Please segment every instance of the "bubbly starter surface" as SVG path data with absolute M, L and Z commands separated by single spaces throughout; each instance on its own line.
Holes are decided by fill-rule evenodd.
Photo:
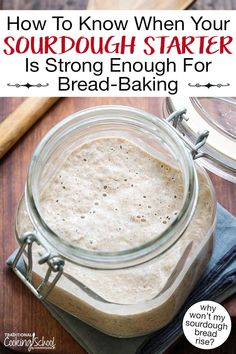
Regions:
M 165 164 L 127 140 L 116 138 L 101 138 L 85 144 L 76 149 L 64 162 L 57 173 L 49 183 L 41 196 L 41 211 L 47 223 L 59 236 L 76 245 L 83 248 L 101 251 L 118 251 L 140 246 L 158 236 L 175 218 L 181 205 L 183 196 L 183 188 L 181 172 Z
M 63 160 L 49 180 L 42 178 L 41 182 L 44 188 L 40 195 L 40 212 L 46 222 L 59 237 L 78 247 L 95 251 L 115 251 L 126 250 L 143 245 L 147 242 L 154 239 L 174 221 L 182 206 L 184 190 L 182 174 L 176 167 L 159 159 L 155 149 L 155 157 L 127 140 L 114 137 L 97 139 L 81 145 Z M 159 256 L 147 262 L 135 266 L 110 270 L 92 269 L 75 264 L 66 259 L 63 274 L 49 296 L 48 301 L 79 318 L 83 321 L 110 335 L 121 337 L 128 337 L 144 335 L 164 326 L 174 317 L 201 275 L 211 255 L 215 214 L 215 201 L 208 178 L 202 169 L 197 168 L 199 187 L 198 199 L 196 209 L 189 225 L 177 242 Z M 33 278 L 36 289 L 47 273 L 48 265 L 38 263 L 39 258 L 45 253 L 45 248 L 35 242 L 32 248 L 33 258 Z M 19 206 L 17 222 L 17 235 L 36 229 L 31 221 L 23 198 Z M 50 281 L 56 276 L 52 273 Z M 56 159 L 53 166 L 59 163 Z

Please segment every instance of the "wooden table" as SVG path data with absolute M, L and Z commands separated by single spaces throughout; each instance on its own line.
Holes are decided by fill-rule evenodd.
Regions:
M 88 0 L 42 0 L 0 0 L 0 5 L 2 2 L 2 9 L 25 9 L 29 10 L 46 9 L 73 9 L 71 10 L 80 9 L 85 9 L 87 4 Z M 194 4 L 188 9 L 202 9 L 207 10 L 216 9 L 220 10 L 224 9 L 227 10 L 232 9 L 236 9 L 236 0 L 195 0 Z M 115 0 L 110 0 L 113 1 Z
M 67 98 L 59 101 L 17 144 L 3 159 L 0 163 L 0 194 L 1 198 L 0 219 L 0 332 L 0 341 L 3 341 L 4 332 L 35 332 L 40 337 L 50 338 L 54 336 L 56 340 L 57 348 L 54 354 L 87 354 L 59 324 L 51 316 L 43 306 L 25 287 L 7 267 L 5 263 L 6 259 L 17 246 L 14 236 L 14 217 L 17 204 L 22 193 L 27 172 L 27 167 L 34 149 L 43 136 L 52 126 L 63 118 L 74 112 L 87 107 L 102 104 L 122 104 L 137 107 L 161 116 L 163 99 L 153 98 Z M 218 199 L 227 209 L 236 215 L 236 187 L 231 183 L 225 181 L 216 176 L 212 176 Z M 6 117 L 23 99 L 19 98 L 0 98 L 0 119 Z M 170 353 L 200 353 L 201 351 L 196 350 L 183 339 Z M 227 340 L 226 344 L 219 349 L 214 351 L 214 353 L 224 353 L 231 354 L 235 353 L 232 340 Z M 234 306 L 232 312 L 236 313 Z M 2 348 L 0 353 L 4 353 Z

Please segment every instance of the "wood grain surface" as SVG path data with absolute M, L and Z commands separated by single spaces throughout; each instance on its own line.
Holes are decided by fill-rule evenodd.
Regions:
M 14 236 L 14 219 L 16 207 L 23 190 L 27 171 L 27 167 L 34 149 L 45 133 L 56 123 L 65 117 L 74 112 L 87 107 L 102 104 L 122 104 L 137 107 L 161 116 L 163 99 L 147 98 L 67 98 L 61 100 L 51 109 L 47 113 L 15 146 L 12 150 L 7 153 L 0 163 L 0 194 L 1 198 L 0 219 L 0 284 L 4 285 L 0 287 L 0 341 L 3 341 L 4 332 L 34 332 L 40 337 L 50 338 L 54 336 L 56 340 L 57 346 L 55 354 L 84 354 L 86 353 L 62 328 L 51 316 L 43 306 L 25 287 L 7 267 L 5 263 L 7 257 L 17 246 Z M 226 208 L 236 215 L 236 189 L 234 184 L 222 180 L 218 177 L 212 176 L 218 199 Z M 0 98 L 0 119 L 3 119 L 22 102 L 22 98 Z M 214 353 L 222 353 L 233 354 L 231 341 L 227 341 L 227 352 L 223 347 Z M 185 354 L 190 353 L 188 344 L 183 340 L 180 345 L 180 349 L 179 353 Z M 177 353 L 177 346 L 170 353 Z
M 0 0 L 0 5 L 2 1 L 2 9 L 24 9 L 28 10 L 47 9 L 47 10 L 52 9 L 66 9 L 70 10 L 79 9 L 86 9 L 89 0 Z M 236 0 L 196 0 L 191 7 L 190 5 L 190 9 L 196 9 L 200 10 L 202 9 L 206 10 L 215 9 L 221 10 L 223 9 L 227 10 L 232 9 L 236 9 Z M 115 0 L 110 0 L 111 2 L 115 2 Z M 178 0 L 174 2 L 177 4 Z M 184 0 L 180 0 L 181 3 Z M 166 0 L 169 2 L 171 0 Z
M 47 110 L 60 98 L 56 97 L 30 97 L 17 107 L 17 109 L 13 112 L 0 123 L 0 159 L 4 156 L 9 149 L 28 131 L 33 124 L 44 115 Z

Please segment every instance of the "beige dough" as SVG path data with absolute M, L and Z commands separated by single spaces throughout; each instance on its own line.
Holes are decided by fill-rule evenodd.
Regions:
M 91 249 L 101 251 L 119 251 L 143 245 L 159 235 L 175 219 L 182 202 L 183 194 L 183 185 L 181 172 L 166 165 L 127 140 L 116 138 L 103 138 L 82 145 L 69 156 L 45 189 L 40 201 L 41 209 L 44 218 L 53 230 L 61 237 L 81 248 Z
M 181 172 L 174 167 L 164 163 L 127 140 L 116 138 L 101 138 L 80 146 L 69 155 L 45 187 L 40 200 L 41 213 L 48 224 L 61 238 L 81 248 L 99 251 L 118 251 L 140 246 L 156 237 L 173 221 L 181 206 L 183 195 L 183 184 Z M 193 287 L 206 265 L 212 251 L 212 235 L 215 211 L 214 197 L 208 180 L 204 172 L 198 172 L 199 186 L 199 196 L 196 210 L 189 226 L 179 240 L 163 254 L 153 260 L 134 267 L 105 271 L 86 268 L 66 261 L 63 275 L 48 300 L 93 326 L 111 335 L 129 337 L 148 333 L 163 326 L 171 320 Z M 18 234 L 33 229 L 23 202 L 18 213 Z M 34 273 L 43 279 L 48 265 L 38 265 L 37 260 L 42 249 L 35 244 L 33 248 L 34 260 Z

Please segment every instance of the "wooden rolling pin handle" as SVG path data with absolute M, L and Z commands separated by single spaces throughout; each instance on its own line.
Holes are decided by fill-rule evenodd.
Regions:
M 46 111 L 60 98 L 56 97 L 31 97 L 33 98 L 28 98 L 13 112 L 3 121 L 0 124 L 0 158 L 2 158 L 11 147 L 26 133 L 39 118 L 43 116 Z

